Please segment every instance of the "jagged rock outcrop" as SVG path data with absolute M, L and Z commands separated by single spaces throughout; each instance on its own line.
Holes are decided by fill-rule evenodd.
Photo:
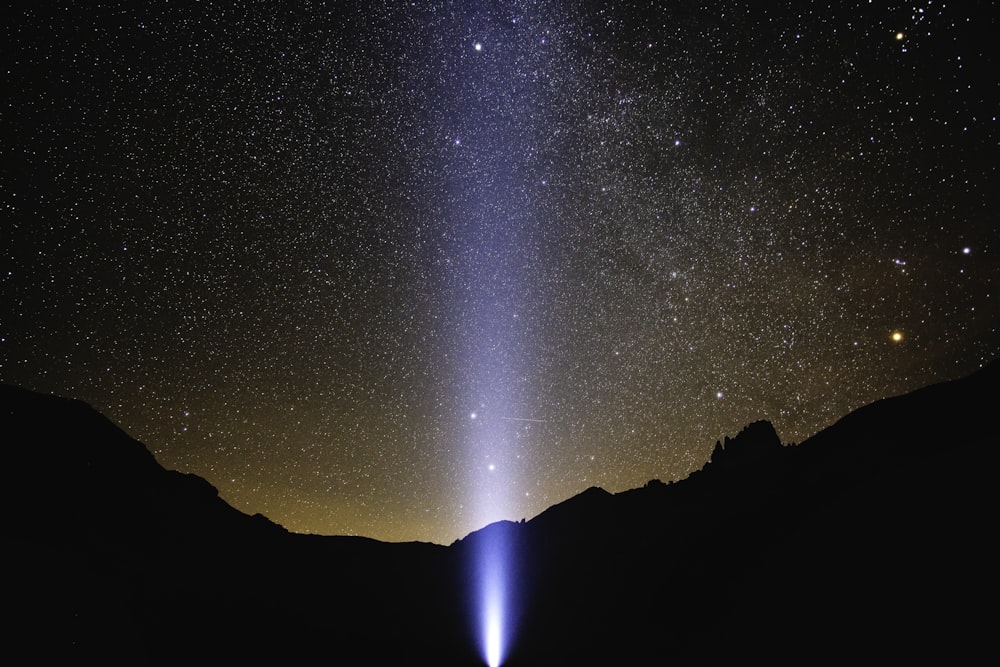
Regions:
M 770 455 L 781 450 L 783 446 L 779 437 L 772 424 L 764 419 L 747 425 L 733 439 L 726 436 L 722 442 L 717 441 L 709 460 L 711 465 L 732 465 Z

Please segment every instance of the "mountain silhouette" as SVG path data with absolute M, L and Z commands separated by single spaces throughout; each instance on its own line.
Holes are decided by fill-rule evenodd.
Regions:
M 1000 365 L 995 362 L 975 374 L 862 407 L 799 445 L 783 446 L 769 422 L 757 422 L 718 443 L 702 470 L 669 485 L 652 479 L 645 487 L 614 494 L 593 487 L 527 521 L 494 523 L 447 546 L 420 543 L 392 544 L 356 537 L 294 535 L 260 515 L 248 516 L 229 506 L 205 479 L 163 469 L 145 447 L 82 402 L 0 385 L 0 432 L 4 438 L 7 564 L 8 650 L 42 664 L 93 659 L 105 664 L 398 664 L 481 665 L 472 630 L 473 554 L 501 538 L 514 554 L 512 593 L 517 631 L 505 665 L 689 664 L 756 659 L 797 664 L 916 660 L 967 661 L 988 650 L 996 550 L 992 538 Z

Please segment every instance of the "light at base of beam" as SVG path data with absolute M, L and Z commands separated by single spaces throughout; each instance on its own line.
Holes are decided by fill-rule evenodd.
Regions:
M 483 615 L 483 648 L 485 652 L 486 664 L 490 667 L 500 667 L 500 663 L 503 659 L 503 593 L 498 589 L 496 581 L 492 581 L 486 586 Z
M 502 644 L 502 614 L 498 603 L 492 603 L 487 611 L 486 617 L 485 638 L 485 642 L 486 658 L 488 667 L 497 667 L 501 664 Z
M 498 667 L 505 661 L 511 627 L 509 615 L 510 587 L 509 572 L 510 546 L 507 542 L 509 538 L 499 525 L 483 534 L 477 548 L 479 590 L 477 595 L 479 609 L 478 630 L 481 654 L 488 667 Z
M 490 618 L 486 619 L 486 664 L 490 667 L 500 667 L 500 648 L 502 633 L 500 626 L 500 614 L 491 614 Z

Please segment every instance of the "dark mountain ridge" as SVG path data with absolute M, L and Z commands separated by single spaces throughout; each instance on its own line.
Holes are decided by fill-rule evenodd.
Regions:
M 41 663 L 86 658 L 129 664 L 307 662 L 481 664 L 471 628 L 472 556 L 486 540 L 504 539 L 513 549 L 518 628 L 505 665 L 626 664 L 679 660 L 685 663 L 757 658 L 783 662 L 831 662 L 862 658 L 901 660 L 932 657 L 954 661 L 987 649 L 987 618 L 978 607 L 992 596 L 995 551 L 991 537 L 1000 364 L 994 363 L 973 375 L 863 407 L 797 446 L 782 446 L 770 423 L 758 422 L 718 444 L 703 469 L 671 485 L 657 482 L 615 495 L 594 487 L 525 522 L 492 524 L 447 547 L 421 543 L 389 544 L 363 538 L 295 535 L 259 515 L 249 517 L 226 504 L 211 485 L 197 476 L 164 470 L 143 446 L 81 402 L 0 386 L 0 416 L 8 468 L 3 488 L 9 553 L 7 600 L 16 620 L 7 626 L 12 645 L 30 649 Z

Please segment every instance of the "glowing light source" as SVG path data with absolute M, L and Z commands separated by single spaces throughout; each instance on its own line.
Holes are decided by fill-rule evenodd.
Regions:
M 503 628 L 503 614 L 501 602 L 497 599 L 488 599 L 485 615 L 484 642 L 486 663 L 490 667 L 497 667 L 501 664 Z
M 479 620 L 478 631 L 482 658 L 489 667 L 499 667 L 506 658 L 512 621 L 509 607 L 512 597 L 510 573 L 512 550 L 510 524 L 499 523 L 491 525 L 476 535 L 475 551 L 477 578 L 477 603 Z
M 893 342 L 897 342 L 897 343 L 902 341 L 904 337 L 901 331 L 896 331 L 891 334 L 891 338 Z

